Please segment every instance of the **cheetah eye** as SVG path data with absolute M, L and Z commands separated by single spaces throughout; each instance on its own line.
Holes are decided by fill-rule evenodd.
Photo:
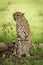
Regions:
M 18 13 L 17 16 L 19 16 Z

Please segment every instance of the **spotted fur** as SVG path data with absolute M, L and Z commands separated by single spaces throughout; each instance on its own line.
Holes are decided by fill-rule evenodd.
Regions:
M 33 43 L 33 41 L 31 39 L 30 28 L 27 20 L 24 15 L 24 13 L 19 12 L 15 12 L 14 14 L 13 12 L 13 17 L 16 23 L 16 29 L 18 37 L 18 55 L 20 55 L 24 54 L 28 55 L 28 52 L 31 47 L 32 47 Z

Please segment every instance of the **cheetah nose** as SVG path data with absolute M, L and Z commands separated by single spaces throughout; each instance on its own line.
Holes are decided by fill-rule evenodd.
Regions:
M 16 18 L 13 19 L 16 20 Z

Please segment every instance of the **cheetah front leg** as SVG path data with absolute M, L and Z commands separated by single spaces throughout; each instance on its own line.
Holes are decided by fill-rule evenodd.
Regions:
M 22 46 L 21 48 L 21 42 L 19 40 L 17 51 L 17 55 L 20 59 L 22 56 L 21 57 L 22 52 L 22 48 L 21 50 Z

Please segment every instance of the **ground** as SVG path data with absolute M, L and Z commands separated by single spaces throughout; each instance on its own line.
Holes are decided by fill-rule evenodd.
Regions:
M 5 57 L 4 54 L 0 59 L 0 65 L 15 65 L 13 64 L 18 65 L 43 65 L 43 48 L 42 48 L 38 46 L 37 45 L 34 49 L 34 47 L 30 50 L 29 54 L 30 52 L 31 57 L 30 58 L 26 58 L 24 57 L 20 58 L 13 56 L 10 55 L 9 57 Z

